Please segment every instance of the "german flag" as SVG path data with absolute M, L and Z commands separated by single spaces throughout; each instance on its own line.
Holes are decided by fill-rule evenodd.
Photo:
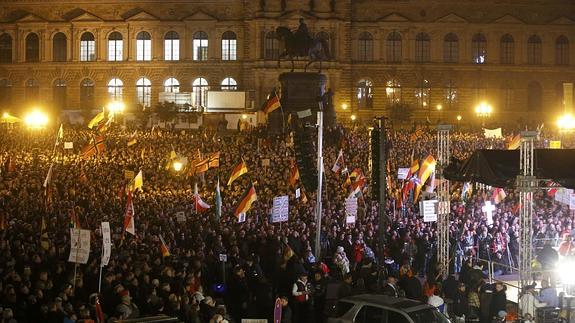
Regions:
M 232 183 L 234 181 L 242 175 L 248 172 L 247 166 L 243 159 L 242 159 L 240 163 L 239 163 L 234 167 L 232 171 L 228 182 L 227 184 L 229 187 Z
M 167 245 L 166 244 L 162 236 L 160 235 L 159 234 L 160 244 L 160 250 L 163 257 L 168 257 L 171 255 Z
M 96 156 L 101 154 L 105 151 L 106 147 L 105 142 L 105 137 L 101 135 L 96 135 L 94 136 L 93 136 L 89 144 L 84 147 L 81 152 L 82 158 L 87 159 L 93 156 Z
M 281 105 L 279 97 L 278 97 L 276 92 L 275 91 L 270 94 L 270 95 L 267 100 L 263 109 L 263 113 L 268 114 L 281 107 Z
M 295 186 L 297 181 L 300 177 L 299 171 L 296 164 L 294 163 L 290 170 L 290 172 L 289 185 L 293 187 Z
M 239 203 L 234 212 L 235 217 L 239 217 L 240 213 L 245 213 L 250 209 L 253 202 L 257 200 L 257 197 L 255 189 L 252 182 L 250 184 L 246 191 L 243 195 Z
M 519 133 L 518 135 L 514 136 L 510 142 L 509 142 L 508 146 L 508 150 L 515 150 L 519 148 L 521 143 L 521 138 Z
M 351 176 L 348 174 L 346 174 L 346 179 L 343 185 L 342 186 L 342 187 L 344 190 L 353 183 L 351 181 Z
M 419 169 L 419 162 L 416 158 L 416 160 L 413 160 L 411 164 L 409 173 L 412 174 L 416 174 L 416 173 Z

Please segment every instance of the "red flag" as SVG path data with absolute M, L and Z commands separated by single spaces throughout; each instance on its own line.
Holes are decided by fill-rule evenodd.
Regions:
M 99 297 L 96 297 L 95 311 L 96 313 L 96 321 L 99 323 L 104 323 L 105 321 L 105 317 L 100 304 Z
M 134 212 L 134 208 L 132 200 L 132 192 L 128 191 L 127 203 L 126 208 L 124 219 L 124 230 L 129 233 L 133 235 L 135 235 L 135 231 Z

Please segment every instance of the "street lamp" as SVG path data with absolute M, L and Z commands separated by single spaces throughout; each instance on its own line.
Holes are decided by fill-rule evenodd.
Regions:
M 342 103 L 341 106 L 342 110 L 347 110 L 348 106 L 346 103 Z
M 176 161 L 173 163 L 173 167 L 176 172 L 180 172 L 181 171 L 183 167 L 183 163 L 178 161 Z
M 33 111 L 29 113 L 25 116 L 24 120 L 26 124 L 29 128 L 36 129 L 42 128 L 46 126 L 48 122 L 48 118 L 46 114 L 38 110 L 33 110 Z
M 557 121 L 557 125 L 559 129 L 560 135 L 561 147 L 563 147 L 564 136 L 564 134 L 569 133 L 571 133 L 575 128 L 575 119 L 571 114 L 567 113 L 566 113 L 560 117 Z
M 350 118 L 351 118 L 352 122 L 355 122 L 356 118 L 356 115 L 354 114 L 352 114 Z
M 476 114 L 481 118 L 482 122 L 482 127 L 486 126 L 485 125 L 485 118 L 489 117 L 493 110 L 491 105 L 485 102 L 481 102 L 475 109 Z

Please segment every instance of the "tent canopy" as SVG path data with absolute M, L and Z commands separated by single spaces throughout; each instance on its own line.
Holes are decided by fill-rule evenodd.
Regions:
M 470 181 L 477 182 L 496 187 L 513 187 L 520 170 L 520 150 L 477 150 L 466 160 L 460 160 L 452 158 L 450 163 L 446 168 L 444 172 L 445 177 L 449 180 L 456 181 Z M 566 188 L 575 189 L 575 149 L 534 149 L 534 175 L 538 179 L 543 179 L 552 180 L 557 183 Z

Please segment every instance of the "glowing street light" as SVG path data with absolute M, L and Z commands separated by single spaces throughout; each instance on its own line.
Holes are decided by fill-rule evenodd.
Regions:
M 351 118 L 352 121 L 355 121 L 357 117 L 356 116 L 355 114 L 352 114 L 350 118 Z
M 462 116 L 461 115 L 457 115 L 457 117 L 456 117 L 458 122 L 462 120 Z
M 437 110 L 440 111 L 442 110 L 442 105 L 440 104 L 439 103 L 436 107 Z
M 180 172 L 181 171 L 183 167 L 183 163 L 179 162 L 180 161 L 175 161 L 173 164 L 173 168 L 176 172 Z
M 241 118 L 242 116 L 242 119 L 246 120 L 248 116 L 246 115 L 248 114 L 242 114 Z
M 482 119 L 482 126 L 484 126 L 485 120 L 485 118 L 489 117 L 493 110 L 492 106 L 489 104 L 485 102 L 481 102 L 475 109 L 475 113 Z
M 121 113 L 125 110 L 125 106 L 123 102 L 119 101 L 113 101 L 109 103 L 107 107 L 109 112 L 112 114 Z
M 28 127 L 35 129 L 42 128 L 46 126 L 48 122 L 48 118 L 46 114 L 38 110 L 33 110 L 33 111 L 26 115 L 24 119 L 25 122 Z
M 342 110 L 347 110 L 348 106 L 346 103 L 342 103 L 341 106 Z
M 575 119 L 571 114 L 567 113 L 566 113 L 557 120 L 557 125 L 560 131 L 571 131 L 575 129 Z

